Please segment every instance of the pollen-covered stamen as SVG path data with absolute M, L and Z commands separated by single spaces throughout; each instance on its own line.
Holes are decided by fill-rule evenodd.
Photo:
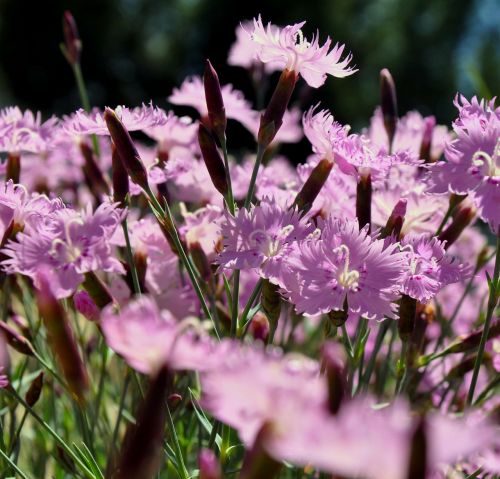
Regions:
M 475 167 L 480 168 L 486 165 L 486 169 L 485 176 L 493 177 L 500 176 L 500 138 L 496 143 L 492 156 L 483 151 L 478 151 L 473 154 L 472 159 L 472 163 Z
M 256 246 L 263 252 L 266 257 L 274 257 L 279 253 L 283 244 L 294 229 L 294 225 L 287 225 L 279 230 L 278 232 L 272 235 L 261 229 L 258 229 L 252 232 L 249 237 L 249 242 L 252 246 Z
M 349 248 L 345 245 L 341 245 L 333 250 L 333 252 L 339 254 L 339 260 L 344 262 L 343 268 L 338 270 L 340 273 L 337 278 L 337 283 L 344 288 L 356 292 L 359 288 L 359 284 L 360 272 L 354 269 L 350 269 L 350 253 Z
M 288 68 L 293 71 L 298 71 L 299 67 L 299 56 L 305 52 L 309 48 L 311 44 L 305 39 L 303 34 L 300 28 L 293 36 L 293 38 L 295 43 L 291 64 L 288 65 Z
M 69 262 L 73 262 L 77 260 L 81 255 L 83 251 L 81 246 L 75 244 L 71 237 L 71 226 L 74 224 L 83 225 L 83 220 L 75 218 L 66 223 L 64 226 L 65 239 L 56 238 L 52 241 L 52 245 L 50 254 L 54 257 L 60 257 L 61 254 L 63 254 L 65 259 Z

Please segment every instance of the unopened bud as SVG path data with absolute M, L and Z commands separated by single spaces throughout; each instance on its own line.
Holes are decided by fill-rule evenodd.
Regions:
M 287 108 L 298 78 L 297 72 L 291 70 L 285 69 L 282 73 L 267 107 L 264 113 L 261 117 L 258 138 L 259 145 L 264 149 L 268 147 L 283 123 L 283 117 Z
M 402 226 L 405 218 L 407 205 L 407 200 L 403 198 L 398 201 L 395 206 L 385 226 L 382 230 L 380 236 L 381 238 L 385 238 L 394 235 L 398 240 L 401 233 Z
M 189 250 L 194 263 L 202 279 L 206 282 L 209 280 L 212 275 L 212 271 L 207 257 L 201 245 L 198 241 L 194 241 L 189 244 Z
M 148 178 L 146 169 L 143 164 L 139 154 L 132 140 L 128 131 L 112 109 L 105 107 L 104 117 L 110 134 L 119 156 L 125 169 L 132 180 L 135 183 L 145 190 L 149 190 Z
M 427 477 L 428 449 L 427 434 L 427 430 L 425 418 L 421 417 L 418 421 L 418 423 L 413 433 L 411 440 L 408 468 L 408 472 L 405 479 L 421 479 Z
M 395 83 L 389 70 L 384 68 L 380 71 L 381 93 L 381 106 L 383 117 L 384 125 L 388 135 L 389 141 L 389 149 L 391 149 L 396 130 L 398 118 L 397 100 Z
M 431 163 L 437 160 L 431 157 L 432 137 L 434 129 L 436 125 L 436 120 L 434 116 L 429 116 L 424 118 L 424 128 L 421 146 L 420 149 L 420 158 L 424 160 L 427 163 Z
M 207 58 L 206 62 L 203 80 L 210 127 L 219 139 L 224 137 L 227 123 L 227 121 L 223 99 L 218 76 L 215 70 Z
M 462 378 L 468 373 L 473 370 L 477 359 L 477 355 L 471 355 L 461 360 L 459 363 L 452 367 L 446 375 L 446 381 L 452 381 L 457 379 Z M 482 357 L 483 364 L 486 360 L 491 359 L 490 353 L 485 352 Z
M 416 314 L 416 307 L 417 303 L 416 299 L 410 297 L 410 296 L 403 294 L 400 301 L 399 311 L 398 326 L 398 330 L 400 338 L 403 342 L 407 342 L 411 337 L 415 328 Z
M 325 370 L 327 382 L 328 382 L 328 408 L 331 414 L 337 414 L 342 403 L 346 396 L 347 388 L 345 365 L 345 355 L 343 350 L 339 344 L 329 341 L 324 344 L 322 350 L 322 364 Z
M 117 151 L 116 145 L 113 142 L 112 147 L 112 173 L 113 195 L 113 200 L 115 203 L 119 203 L 120 208 L 126 207 L 129 193 L 129 181 L 127 172 L 124 167 L 120 157 Z
M 87 319 L 91 321 L 98 321 L 100 314 L 100 310 L 90 296 L 87 291 L 79 291 L 74 294 L 73 299 L 75 309 Z
M 270 325 L 270 337 L 272 339 L 277 328 L 278 322 L 281 312 L 281 296 L 279 293 L 279 286 L 272 284 L 269 280 L 265 279 L 262 284 L 261 301 L 261 306 L 269 321 Z
M 474 349 L 479 346 L 481 338 L 483 334 L 483 330 L 479 330 L 460 337 L 445 350 L 450 353 L 461 353 L 469 351 Z M 500 336 L 500 319 L 492 322 L 488 331 L 487 340 L 489 340 Z
M 249 326 L 249 331 L 252 336 L 255 340 L 259 340 L 265 343 L 267 343 L 269 337 L 270 329 L 270 324 L 268 319 L 264 313 L 257 312 L 252 319 Z
M 206 127 L 201 123 L 199 123 L 198 135 L 198 139 L 203 158 L 209 174 L 215 187 L 223 196 L 227 194 L 228 186 L 224 164 L 214 139 Z
M 65 11 L 63 15 L 64 50 L 63 51 L 68 62 L 73 66 L 79 62 L 82 46 L 76 23 L 73 16 L 70 11 Z
M 143 250 L 137 249 L 134 253 L 133 258 L 139 282 L 140 288 L 142 292 L 147 292 L 146 283 L 146 278 L 148 262 L 148 258 L 147 253 Z
M 84 403 L 84 395 L 88 387 L 88 376 L 65 311 L 62 306 L 52 293 L 47 279 L 43 273 L 39 273 L 37 277 L 38 288 L 36 291 L 36 297 L 38 309 L 43 321 L 48 334 L 49 343 L 56 357 L 61 368 L 69 390 L 80 403 Z
M 293 204 L 294 208 L 296 206 L 301 213 L 306 213 L 311 209 L 312 205 L 326 182 L 334 165 L 332 161 L 323 158 L 315 167 L 297 195 Z
M 181 395 L 177 393 L 173 393 L 168 396 L 167 401 L 169 408 L 173 411 L 180 405 L 182 401 L 182 397 Z
M 19 183 L 20 179 L 21 165 L 21 159 L 19 153 L 15 153 L 9 152 L 7 159 L 6 170 L 6 181 L 11 180 L 15 183 Z
M 3 321 L 0 320 L 0 334 L 3 333 L 6 341 L 12 348 L 21 353 L 30 356 L 34 356 L 34 351 L 32 346 L 28 339 L 22 335 L 12 327 Z
M 200 479 L 221 479 L 222 477 L 221 468 L 218 459 L 215 454 L 211 449 L 203 448 L 200 452 L 198 459 Z
M 362 175 L 359 179 L 357 184 L 356 197 L 356 216 L 357 216 L 360 229 L 367 225 L 368 225 L 370 229 L 371 223 L 371 206 L 372 190 L 371 175 L 370 174 L 366 175 Z
M 82 285 L 97 306 L 97 307 L 101 309 L 113 302 L 113 298 L 107 287 L 99 277 L 93 272 L 87 272 L 84 276 L 84 280 Z
M 345 324 L 348 317 L 348 305 L 347 294 L 344 299 L 343 306 L 341 310 L 333 310 L 328 313 L 328 318 L 331 322 L 334 327 L 340 327 Z
M 441 241 L 447 241 L 443 248 L 447 249 L 456 241 L 464 230 L 472 221 L 476 215 L 476 209 L 471 205 L 467 205 L 465 206 L 457 206 L 458 210 L 456 214 L 455 214 L 451 223 L 444 231 L 442 231 L 438 238 Z
M 40 372 L 36 378 L 32 382 L 25 396 L 25 400 L 28 405 L 32 407 L 37 403 L 40 397 L 43 385 L 43 381 L 44 373 Z

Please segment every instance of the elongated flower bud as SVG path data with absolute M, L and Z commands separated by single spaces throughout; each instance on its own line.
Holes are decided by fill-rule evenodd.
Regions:
M 132 140 L 128 131 L 112 109 L 105 107 L 104 117 L 113 142 L 115 145 L 119 156 L 125 169 L 132 180 L 135 183 L 145 190 L 149 189 L 147 173 L 146 169 L 143 164 L 139 154 Z
M 15 183 L 19 183 L 20 179 L 21 165 L 21 159 L 19 153 L 9 153 L 7 158 L 6 171 L 6 181 L 11 180 Z
M 392 76 L 388 69 L 382 69 L 380 73 L 381 91 L 381 103 L 384 125 L 389 138 L 389 146 L 391 150 L 396 129 L 398 118 L 397 100 L 395 84 Z
M 239 479 L 273 479 L 278 475 L 282 465 L 271 457 L 269 455 L 265 449 L 266 438 L 272 433 L 272 424 L 266 422 L 261 428 L 257 435 L 251 450 L 247 451 L 243 461 L 243 464 Z
M 450 353 L 461 353 L 469 351 L 474 349 L 479 346 L 483 330 L 480 330 L 460 337 L 445 350 Z M 491 323 L 488 333 L 487 340 L 500 336 L 500 319 Z
M 325 370 L 326 377 L 328 384 L 328 408 L 331 414 L 337 414 L 343 401 L 346 397 L 347 385 L 345 367 L 345 355 L 339 344 L 329 341 L 324 344 L 322 350 L 322 364 Z
M 424 129 L 420 151 L 420 158 L 424 160 L 427 163 L 432 163 L 437 161 L 439 159 L 431 157 L 432 138 L 433 132 L 436 125 L 436 120 L 434 116 L 429 116 L 424 119 Z
M 96 158 L 90 145 L 86 142 L 82 140 L 79 145 L 84 160 L 83 171 L 88 186 L 94 196 L 98 201 L 102 201 L 102 196 L 109 194 L 109 187 L 97 163 Z
M 44 274 L 39 273 L 37 278 L 39 287 L 36 291 L 37 306 L 47 331 L 50 345 L 56 357 L 61 368 L 69 390 L 78 402 L 83 403 L 85 393 L 88 388 L 88 379 L 87 372 L 79 351 L 65 311 L 50 289 L 47 279 Z
M 20 330 L 22 335 L 29 341 L 33 340 L 32 339 L 32 335 L 30 329 L 29 324 L 25 318 L 16 314 L 13 314 L 9 316 L 9 320 Z
M 4 336 L 7 343 L 8 344 L 17 351 L 25 355 L 29 356 L 33 356 L 34 352 L 33 347 L 29 341 L 12 327 L 3 321 L 0 320 L 0 335 L 2 332 Z
M 371 226 L 371 204 L 372 190 L 371 175 L 363 175 L 359 180 L 357 185 L 356 196 L 356 216 L 357 216 L 360 229 L 367 225 Z
M 43 381 L 44 373 L 40 372 L 37 376 L 32 382 L 25 396 L 25 400 L 28 405 L 32 407 L 37 403 L 40 397 L 43 385 Z
M 297 195 L 292 206 L 296 206 L 301 213 L 306 213 L 311 209 L 312 205 L 326 182 L 334 165 L 332 161 L 323 158 L 315 167 Z
M 198 135 L 198 139 L 203 158 L 209 174 L 215 187 L 222 195 L 226 195 L 228 190 L 228 184 L 224 164 L 214 139 L 206 127 L 201 123 L 199 123 Z
M 416 428 L 413 434 L 411 441 L 408 469 L 406 479 L 421 479 L 427 477 L 428 448 L 427 439 L 427 430 L 425 418 L 421 417 L 419 420 Z
M 262 309 L 268 318 L 270 325 L 270 339 L 272 339 L 277 328 L 278 322 L 281 312 L 281 296 L 279 293 L 279 286 L 276 285 L 269 282 L 266 278 L 263 282 L 261 296 L 261 301 Z
M 265 343 L 267 343 L 269 337 L 270 329 L 270 324 L 268 319 L 264 313 L 257 312 L 252 319 L 249 326 L 249 331 L 252 336 L 255 340 L 260 340 Z
M 458 211 L 455 215 L 450 225 L 443 231 L 441 233 L 438 238 L 441 241 L 447 241 L 443 248 L 447 249 L 458 239 L 461 234 L 465 229 L 472 221 L 475 217 L 476 213 L 476 209 L 471 205 L 465 205 L 467 206 L 458 207 Z
M 98 308 L 102 309 L 107 305 L 113 302 L 113 298 L 107 287 L 97 275 L 93 272 L 86 272 L 84 278 L 82 285 L 90 296 Z
M 398 240 L 401 233 L 402 226 L 405 218 L 407 205 L 407 200 L 403 198 L 398 201 L 395 206 L 385 226 L 382 230 L 380 236 L 381 238 L 385 238 L 394 235 Z
M 202 247 L 199 242 L 195 241 L 195 242 L 190 243 L 189 248 L 193 261 L 201 277 L 204 281 L 208 281 L 212 275 L 212 271 L 210 265 Z
M 219 139 L 224 137 L 227 124 L 227 120 L 225 110 L 222 94 L 218 76 L 210 61 L 207 58 L 206 62 L 203 80 L 210 127 Z
M 113 479 L 151 479 L 155 477 L 161 463 L 164 426 L 166 411 L 166 403 L 170 381 L 170 375 L 168 370 L 164 365 L 152 380 L 136 417 L 136 424 L 131 424 L 127 430 L 119 456 L 116 469 L 112 475 Z
M 67 60 L 72 66 L 79 63 L 82 46 L 77 27 L 76 23 L 73 16 L 70 11 L 65 11 L 63 15 L 64 50 L 63 51 L 65 55 Z
M 416 308 L 417 300 L 407 295 L 402 295 L 399 308 L 398 329 L 399 335 L 402 341 L 406 342 L 410 339 L 415 327 L 416 315 Z
M 120 204 L 120 208 L 125 208 L 127 205 L 127 200 L 129 193 L 129 183 L 127 171 L 125 169 L 119 155 L 115 144 L 113 142 L 112 147 L 112 173 L 113 195 L 113 201 Z
M 297 73 L 286 68 L 282 73 L 268 105 L 264 113 L 261 117 L 258 135 L 258 141 L 262 148 L 267 148 L 274 138 L 281 126 L 283 121 L 283 117 L 288 105 L 297 81 L 298 77 Z
M 141 292 L 147 292 L 146 282 L 147 264 L 148 258 L 147 253 L 143 250 L 138 249 L 134 252 L 133 259 L 136 269 L 140 287 Z
M 221 468 L 218 460 L 215 454 L 211 449 L 203 448 L 200 452 L 198 459 L 199 468 L 200 474 L 200 479 L 221 479 L 222 477 Z
M 100 311 L 96 304 L 90 296 L 87 291 L 79 291 L 74 294 L 73 299 L 75 309 L 87 319 L 91 321 L 97 321 L 100 315 Z
M 478 355 L 472 355 L 463 359 L 459 363 L 452 367 L 446 375 L 446 381 L 452 381 L 464 377 L 468 373 L 473 370 Z M 483 354 L 482 361 L 483 363 L 487 360 L 491 359 L 490 353 L 486 352 Z

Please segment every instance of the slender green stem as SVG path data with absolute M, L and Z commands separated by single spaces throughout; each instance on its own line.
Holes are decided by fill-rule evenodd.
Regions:
M 128 229 L 127 219 L 126 218 L 121 222 L 125 240 L 127 261 L 130 269 L 135 294 L 140 296 L 141 292 L 140 285 L 136 266 L 134 261 L 133 256 Z
M 101 365 L 99 376 L 97 395 L 95 404 L 94 409 L 94 416 L 91 427 L 91 434 L 93 438 L 95 430 L 98 421 L 100 411 L 100 407 L 104 390 L 104 382 L 106 374 L 106 370 L 108 355 L 108 348 L 106 344 L 102 344 Z
M 122 389 L 120 399 L 119 408 L 113 432 L 111 444 L 111 448 L 114 449 L 117 441 L 119 429 L 121 421 L 123 414 L 123 410 L 125 405 L 125 401 L 131 377 L 131 373 L 128 368 Z
M 234 216 L 235 212 L 235 205 L 233 193 L 232 188 L 232 183 L 230 174 L 229 165 L 227 146 L 227 140 L 224 134 L 219 138 L 223 152 L 224 164 L 226 172 L 226 176 L 228 185 L 228 189 L 226 201 L 228 208 L 229 212 Z
M 254 193 L 257 176 L 265 153 L 265 148 L 262 147 L 262 145 L 258 144 L 256 160 L 253 170 L 246 198 L 245 197 L 244 208 L 248 209 L 252 201 Z
M 230 446 L 230 435 L 231 431 L 229 426 L 223 423 L 222 428 L 222 439 L 221 443 L 220 460 L 223 465 L 228 460 L 228 456 L 227 452 Z
M 477 382 L 480 367 L 482 363 L 485 347 L 489 332 L 490 326 L 494 311 L 498 302 L 499 292 L 500 255 L 500 227 L 497 236 L 497 245 L 494 272 L 493 276 L 490 281 L 489 288 L 490 289 L 487 310 L 483 331 L 481 337 L 470 386 L 466 402 L 467 406 L 471 406 L 473 402 L 475 389 Z
M 368 389 L 370 381 L 374 368 L 376 362 L 376 358 L 381 347 L 386 334 L 389 328 L 392 319 L 385 319 L 380 325 L 375 342 L 374 348 L 371 355 L 367 365 L 362 383 L 361 382 L 357 390 L 362 390 L 366 391 Z
M 263 284 L 263 280 L 261 277 L 256 284 L 243 310 L 240 321 L 241 327 L 245 330 L 247 323 L 247 318 L 252 306 L 257 298 L 261 292 Z
M 233 280 L 232 303 L 231 326 L 230 334 L 232 338 L 236 337 L 236 334 L 238 330 L 239 303 L 239 289 L 240 271 L 236 269 L 233 274 Z
M 350 359 L 353 358 L 354 354 L 353 346 L 350 338 L 346 328 L 345 323 L 341 325 L 342 331 L 342 341 L 344 342 L 344 346 L 346 347 L 347 352 Z
M 439 236 L 441 233 L 443 229 L 446 224 L 447 220 L 450 218 L 453 208 L 451 205 L 449 205 L 447 210 L 435 234 L 435 236 Z
M 221 423 L 217 420 L 214 420 L 214 421 L 208 443 L 208 448 L 212 448 L 215 443 L 219 428 Z
M 28 415 L 28 412 L 29 411 L 25 410 L 22 417 L 18 427 L 9 445 L 9 457 L 13 453 L 19 438 L 26 419 Z
M 189 479 L 189 474 L 186 468 L 183 456 L 178 437 L 174 422 L 168 404 L 166 404 L 167 420 L 168 426 L 173 440 L 175 457 L 178 464 L 177 472 L 181 477 L 181 479 Z
M 398 363 L 398 370 L 396 386 L 395 391 L 396 396 L 401 394 L 403 391 L 405 383 L 407 372 L 408 367 L 407 366 L 407 358 L 408 342 L 403 340 L 402 344 L 401 355 L 400 359 Z
M 16 472 L 22 479 L 29 479 L 29 476 L 28 476 L 10 459 L 9 455 L 5 454 L 5 453 L 1 448 L 0 450 L 0 454 Z

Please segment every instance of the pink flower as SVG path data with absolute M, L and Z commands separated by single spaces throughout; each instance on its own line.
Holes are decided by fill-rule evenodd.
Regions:
M 152 102 L 149 105 L 142 104 L 140 107 L 130 108 L 123 106 L 117 106 L 114 110 L 118 117 L 122 122 L 128 131 L 143 130 L 167 124 L 168 118 L 164 110 L 153 106 Z M 82 108 L 70 116 L 65 118 L 62 127 L 63 131 L 70 136 L 77 136 L 95 134 L 109 136 L 109 131 L 105 122 L 103 113 L 99 110 L 95 109 L 90 113 L 85 112 Z
M 2 366 L 0 366 L 0 389 L 5 388 L 9 385 L 8 375 L 4 374 L 4 367 Z
M 210 337 L 204 334 L 200 324 L 192 321 L 178 322 L 168 310 L 160 311 L 154 301 L 146 296 L 142 296 L 121 309 L 119 313 L 114 312 L 112 305 L 103 311 L 101 322 L 106 341 L 113 350 L 124 357 L 128 364 L 139 372 L 153 375 L 157 368 L 166 363 L 169 368 L 179 370 L 204 370 L 211 365 L 211 361 L 217 360 L 216 351 L 216 345 Z
M 103 203 L 93 214 L 90 207 L 81 213 L 69 208 L 57 209 L 42 219 L 36 230 L 31 230 L 18 234 L 16 241 L 10 241 L 3 251 L 9 258 L 3 262 L 4 269 L 10 274 L 17 273 L 27 275 L 34 279 L 37 287 L 37 273 L 42 267 L 49 277 L 54 294 L 59 298 L 69 297 L 84 279 L 84 273 L 92 271 L 100 271 L 124 273 L 123 265 L 111 255 L 109 240 L 125 214 L 114 205 Z
M 274 27 L 269 23 L 265 28 L 260 15 L 254 22 L 254 29 L 251 35 L 252 40 L 258 45 L 257 55 L 263 63 L 271 63 L 302 75 L 304 79 L 311 87 L 318 88 L 325 82 L 327 74 L 341 78 L 354 73 L 358 70 L 348 66 L 353 57 L 349 54 L 341 61 L 341 56 L 345 47 L 337 43 L 330 51 L 331 41 L 329 37 L 323 45 L 319 46 L 318 33 L 309 42 L 304 38 L 301 29 L 306 22 L 303 22 L 282 28 Z
M 83 290 L 76 292 L 73 298 L 75 309 L 87 319 L 91 321 L 97 321 L 100 315 L 100 311 L 96 304 L 87 292 Z
M 500 224 L 500 177 L 500 108 L 495 108 L 494 103 L 495 99 L 489 102 L 480 101 L 474 96 L 470 102 L 464 97 L 457 95 L 454 102 L 459 112 L 459 116 L 452 125 L 457 138 L 446 145 L 445 154 L 447 162 L 440 162 L 432 166 L 430 174 L 430 180 L 431 192 L 442 193 L 449 191 L 459 194 L 472 194 L 475 204 L 481 211 L 481 218 L 489 223 L 492 229 L 496 232 Z
M 398 286 L 405 264 L 405 256 L 397 250 L 395 245 L 386 246 L 383 240 L 374 239 L 369 236 L 366 228 L 360 230 L 357 221 L 329 218 L 324 224 L 320 239 L 314 238 L 304 241 L 288 255 L 284 286 L 287 295 L 297 311 L 312 315 L 343 309 L 346 299 L 349 314 L 364 316 L 369 319 L 381 319 L 385 316 L 393 317 L 395 307 L 393 303 L 398 297 Z
M 261 275 L 273 282 L 280 283 L 284 260 L 291 250 L 293 244 L 304 239 L 312 232 L 313 228 L 304 221 L 296 210 L 283 210 L 270 199 L 265 199 L 257 206 L 253 206 L 250 211 L 244 208 L 240 209 L 235 217 L 226 213 L 225 221 L 221 226 L 224 249 L 216 261 L 221 267 L 231 269 L 243 269 L 258 268 Z
M 449 284 L 454 283 L 467 278 L 470 274 L 470 268 L 460 263 L 452 256 L 447 254 L 442 243 L 434 237 L 430 237 L 425 234 L 415 236 L 406 236 L 402 241 L 402 250 L 407 256 L 409 267 L 404 275 L 402 289 L 404 294 L 406 294 L 422 303 L 427 303 L 444 287 Z

